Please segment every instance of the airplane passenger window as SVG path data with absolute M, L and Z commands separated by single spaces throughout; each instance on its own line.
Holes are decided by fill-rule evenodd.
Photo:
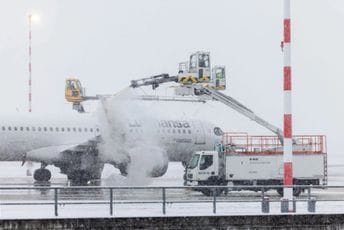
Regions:
M 32 127 L 32 131 L 35 131 L 36 130 L 35 127 Z
M 188 133 L 191 134 L 191 130 L 188 130 Z
M 64 128 L 61 128 L 61 131 L 64 132 Z
M 14 127 L 14 130 L 17 131 L 17 127 Z
M 169 133 L 172 131 L 169 129 L 166 131 Z
M 53 131 L 53 127 L 50 127 L 49 130 L 52 131 Z
M 90 128 L 90 132 L 93 132 L 93 130 L 94 129 Z
M 11 127 L 9 125 L 8 130 L 11 131 Z
M 68 126 L 67 131 L 70 132 L 70 128 Z
M 5 127 L 3 125 L 2 130 L 5 131 Z
M 57 126 L 55 130 L 58 132 L 59 130 L 59 128 Z
M 47 131 L 47 127 L 44 127 L 44 131 Z
M 100 131 L 98 127 L 96 130 L 98 133 Z
M 186 130 L 184 128 L 183 130 L 183 134 L 186 134 Z
M 26 127 L 26 131 L 30 131 L 30 128 L 28 127 Z
M 86 128 L 84 128 L 84 131 L 87 132 L 89 130 Z
M 38 131 L 41 131 L 41 127 L 38 127 Z
M 178 131 L 179 135 L 181 132 L 181 130 L 179 128 Z
M 82 129 L 80 128 L 77 129 L 79 130 L 77 131 L 82 132 Z
M 175 133 L 176 133 L 175 129 L 173 129 L 172 132 Z
M 24 130 L 23 127 L 20 127 L 20 131 L 23 131 Z
M 73 131 L 76 132 L 76 128 L 73 128 Z

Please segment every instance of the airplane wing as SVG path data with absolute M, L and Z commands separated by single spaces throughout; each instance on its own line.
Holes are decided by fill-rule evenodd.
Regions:
M 44 147 L 32 150 L 26 153 L 26 159 L 33 161 L 44 162 L 47 164 L 52 164 L 55 162 L 61 162 L 66 161 L 66 156 L 68 159 L 68 155 L 72 155 L 76 153 L 79 153 L 79 155 L 87 154 L 96 148 L 98 141 L 97 139 L 93 139 L 86 142 L 77 144 L 60 145 Z
M 26 159 L 33 161 L 51 162 L 55 160 L 58 160 L 61 153 L 67 150 L 72 149 L 77 147 L 79 145 L 61 145 L 57 146 L 51 146 L 35 149 L 26 153 Z
M 83 143 L 76 144 L 52 146 L 39 148 L 26 153 L 26 159 L 32 161 L 42 162 L 46 165 L 53 165 L 56 167 L 60 168 L 60 173 L 66 174 L 68 179 L 72 181 L 75 184 L 79 185 L 83 185 L 87 184 L 87 181 L 99 179 L 101 176 L 102 170 L 104 166 L 104 162 L 102 160 L 99 156 L 98 145 L 100 141 L 100 137 L 96 137 Z M 35 171 L 34 177 L 36 181 L 37 180 L 41 179 L 42 181 L 50 179 L 50 174 L 49 170 L 42 168 Z

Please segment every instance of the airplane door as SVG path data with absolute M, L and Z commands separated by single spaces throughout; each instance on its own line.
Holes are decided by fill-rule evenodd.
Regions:
M 205 133 L 204 129 L 202 125 L 202 123 L 198 122 L 194 122 L 193 125 L 194 123 L 195 140 L 195 144 L 205 144 Z

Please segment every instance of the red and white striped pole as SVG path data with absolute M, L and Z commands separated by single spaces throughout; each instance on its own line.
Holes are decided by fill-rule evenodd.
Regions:
M 288 211 L 294 211 L 290 202 L 293 198 L 293 190 L 291 186 L 293 185 L 293 168 L 292 161 L 293 163 L 292 142 L 292 96 L 291 92 L 292 88 L 291 75 L 292 74 L 291 67 L 291 31 L 290 8 L 290 0 L 284 0 L 284 37 L 283 42 L 284 64 L 284 70 L 283 68 L 284 78 L 284 116 L 284 152 L 283 156 L 284 164 L 284 185 L 283 192 L 284 196 L 283 199 L 288 201 Z
M 31 38 L 32 40 L 31 33 L 32 35 L 31 30 L 32 18 L 32 14 L 29 14 L 28 18 L 29 22 L 29 51 L 29 66 L 28 64 L 29 72 L 29 80 L 28 82 L 29 86 L 29 90 L 28 97 L 29 107 L 28 111 L 31 112 L 32 112 L 32 98 L 31 79 L 32 74 L 31 59 L 31 52 L 32 54 L 31 47 Z

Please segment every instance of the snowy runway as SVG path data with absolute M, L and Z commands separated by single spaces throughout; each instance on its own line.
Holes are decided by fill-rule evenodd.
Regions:
M 54 190 L 38 189 L 28 190 L 0 190 L 0 218 L 45 218 L 54 217 Z M 58 190 L 58 217 L 110 217 L 110 194 L 108 189 L 97 189 L 90 190 L 78 189 Z M 113 195 L 114 202 L 113 209 L 113 216 L 119 217 L 144 216 L 162 216 L 162 190 L 156 189 L 123 189 L 121 190 L 114 190 Z M 213 215 L 213 202 L 212 197 L 205 197 L 201 193 L 187 189 L 166 189 L 166 215 L 180 216 L 187 215 Z M 234 191 L 217 198 L 216 215 L 248 215 L 261 214 L 261 193 L 248 191 Z M 32 177 L 26 176 L 26 167 L 20 167 L 20 162 L 1 162 L 0 183 L 1 188 L 9 186 L 19 187 L 23 186 L 36 188 Z M 344 201 L 340 201 L 344 196 L 344 189 L 338 187 L 337 189 L 319 190 L 312 191 L 312 195 L 316 197 L 317 201 L 316 210 L 322 213 L 344 213 Z M 168 171 L 163 177 L 150 179 L 142 182 L 141 186 L 183 186 L 183 169 L 180 163 L 171 162 Z M 107 165 L 103 173 L 102 186 L 131 186 L 133 182 L 124 177 L 120 176 L 117 170 L 111 166 Z M 329 185 L 344 185 L 342 173 L 344 166 L 329 167 Z M 279 195 L 274 191 L 270 191 L 264 194 L 270 198 L 270 213 L 280 213 Z M 58 169 L 51 167 L 53 178 L 50 185 L 54 187 L 62 187 L 68 185 L 67 179 L 62 175 L 58 173 Z M 307 201 L 298 201 L 297 206 L 297 213 L 307 213 Z M 298 199 L 308 200 L 307 193 L 303 193 Z M 40 203 L 40 205 L 33 205 L 33 203 Z M 325 200 L 338 200 L 331 202 Z

